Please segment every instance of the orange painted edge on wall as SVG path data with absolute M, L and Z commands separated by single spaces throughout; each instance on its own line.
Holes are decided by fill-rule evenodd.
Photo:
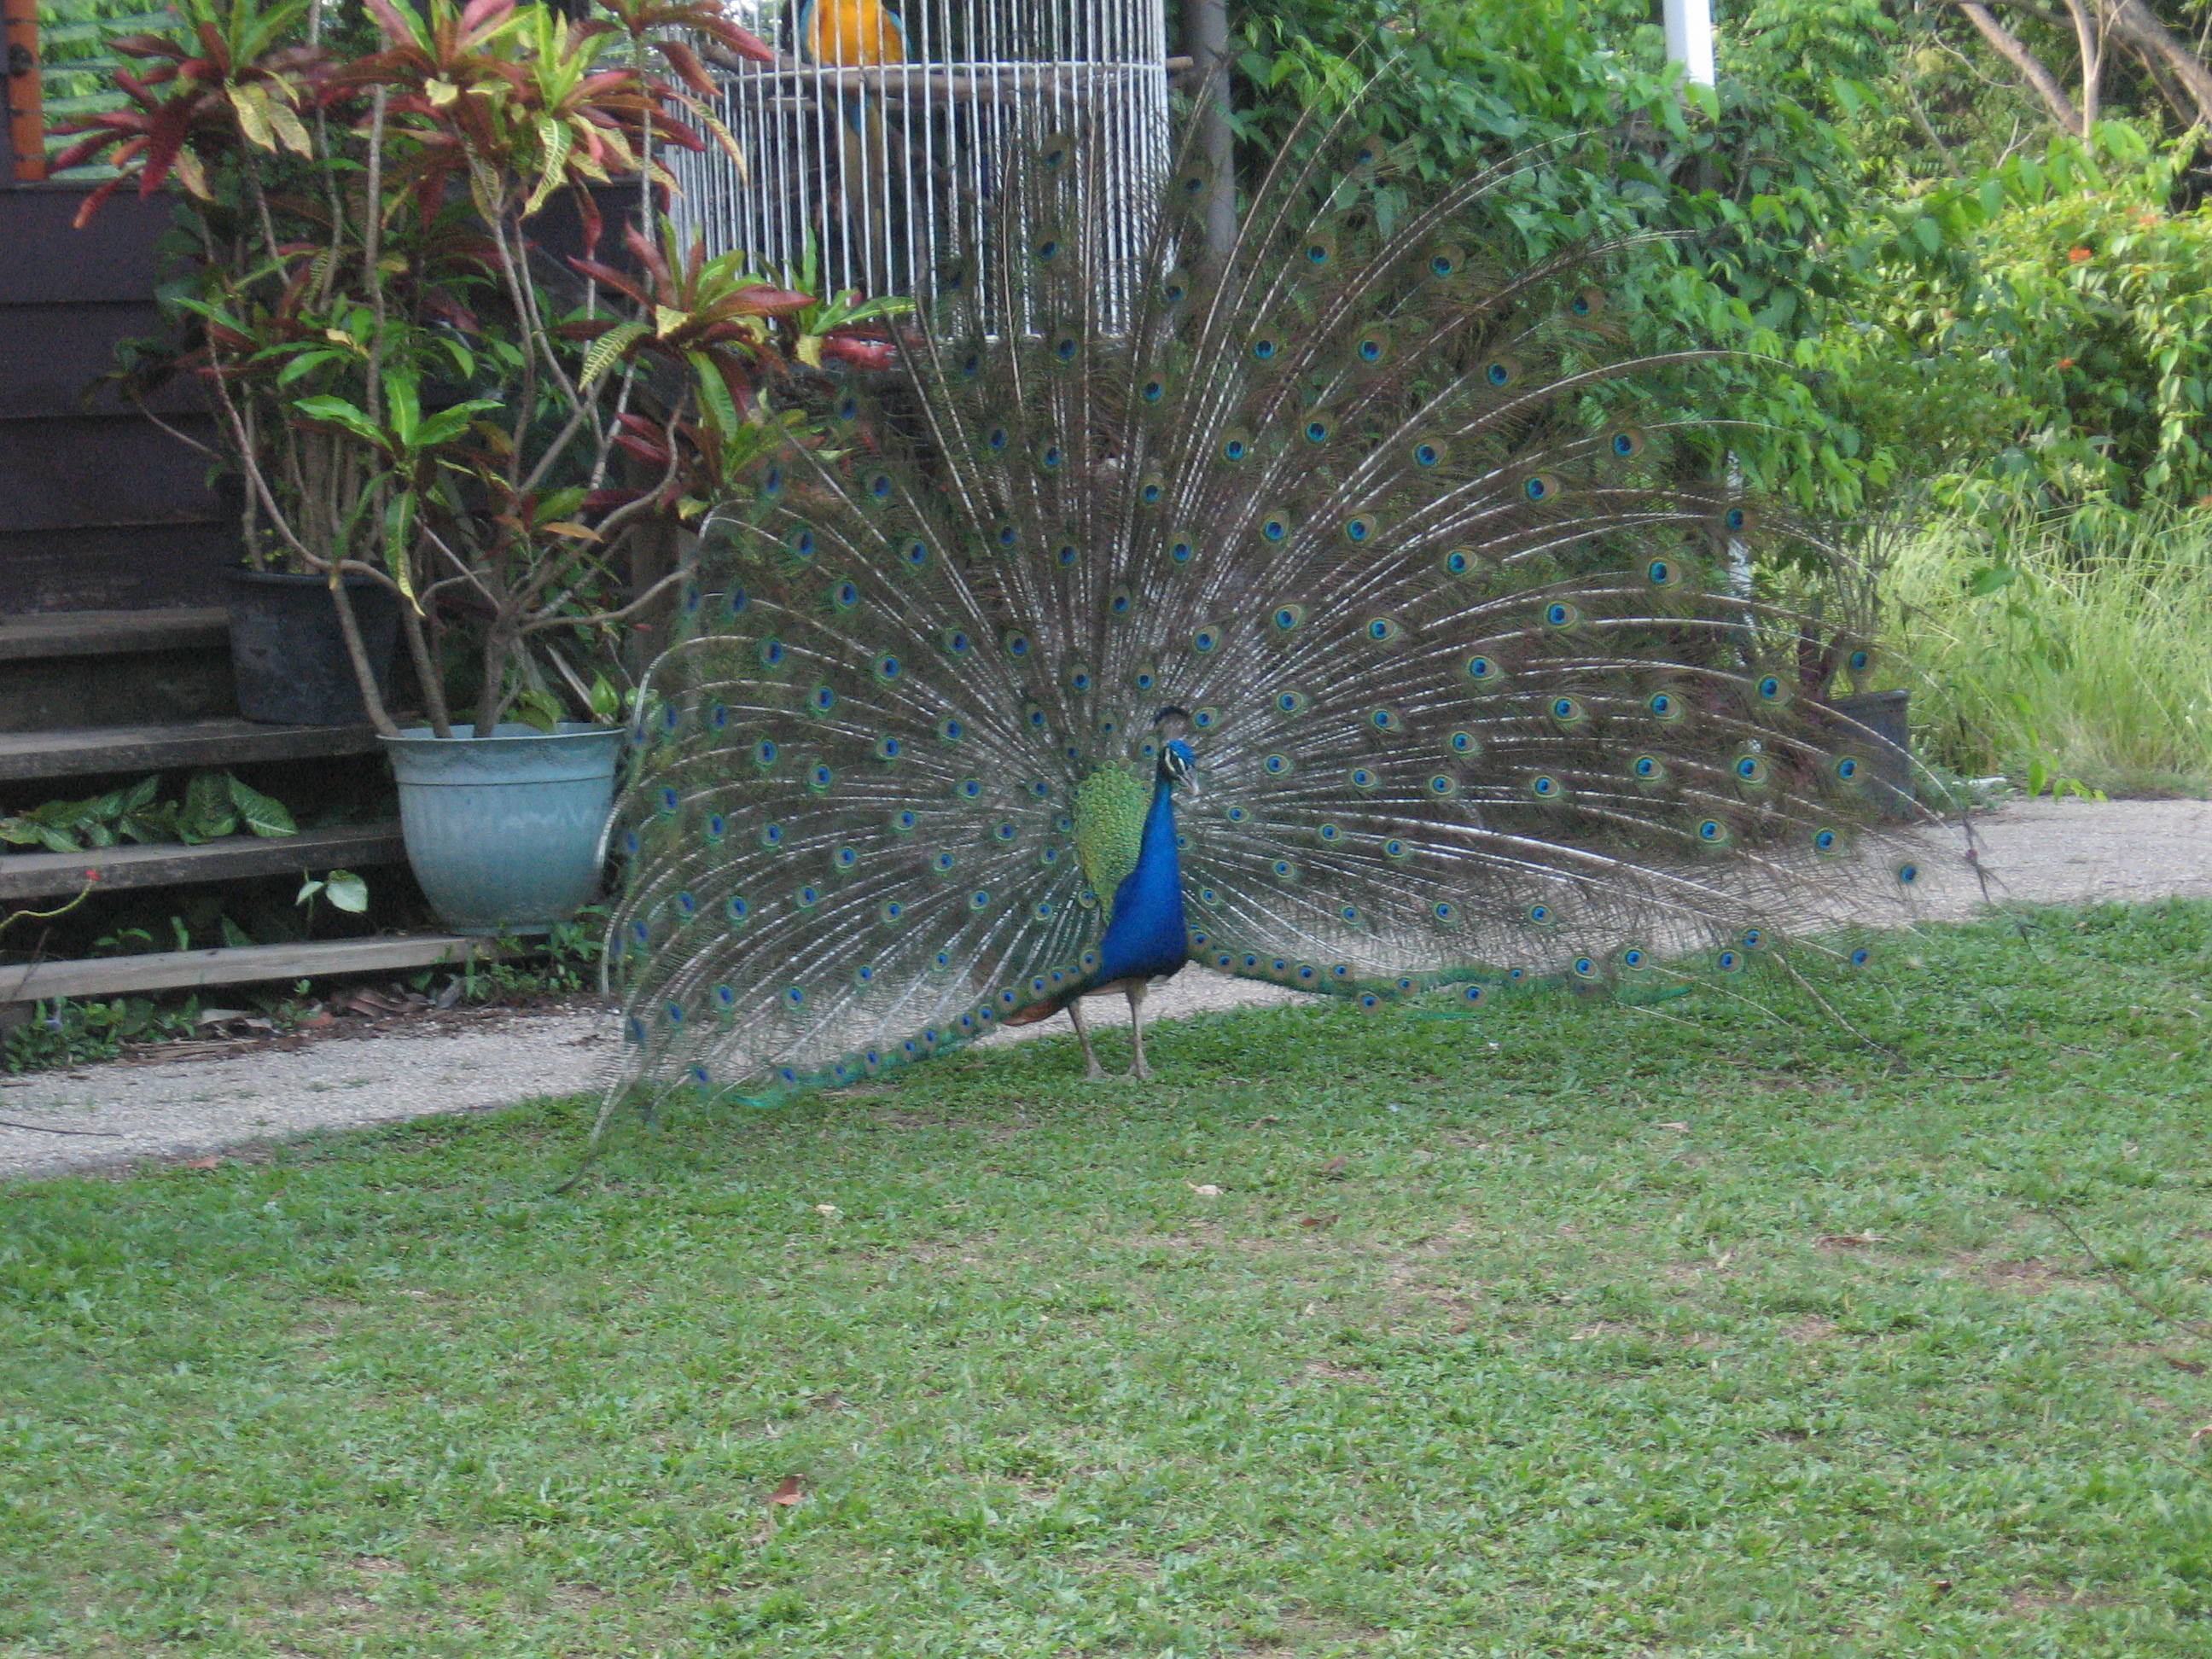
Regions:
M 45 179 L 46 171 L 36 0 L 0 0 L 0 16 L 4 16 L 7 57 L 11 66 L 27 53 L 27 68 L 22 72 L 6 75 L 8 114 L 15 182 L 31 182 Z

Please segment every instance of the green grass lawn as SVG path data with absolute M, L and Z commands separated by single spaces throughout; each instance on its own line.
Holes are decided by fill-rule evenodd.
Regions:
M 1821 992 L 1899 1059 L 1860 1046 L 1778 976 L 1643 1011 L 1542 995 L 1468 1022 L 1322 1006 L 1243 1012 L 1161 1029 L 1158 1085 L 1080 1084 L 1065 1040 L 974 1058 L 775 1110 L 702 1111 L 623 1138 L 592 1182 L 562 1197 L 589 1112 L 574 1101 L 295 1146 L 249 1164 L 7 1188 L 0 1197 L 0 1654 L 509 1656 L 1460 1655 L 2212 1655 L 2212 907 L 2179 905 L 1935 931 Z M 772 1523 L 768 1498 L 795 1474 L 806 1496 Z

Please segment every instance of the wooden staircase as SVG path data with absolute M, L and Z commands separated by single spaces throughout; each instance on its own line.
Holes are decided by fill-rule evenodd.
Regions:
M 220 609 L 179 608 L 44 612 L 0 617 L 0 811 L 21 809 L 53 795 L 88 793 L 150 774 L 359 758 L 362 766 L 381 766 L 369 726 L 283 726 L 250 723 L 228 712 L 232 698 L 225 615 Z M 362 870 L 403 866 L 405 854 L 397 821 L 310 829 L 290 837 L 234 836 L 197 845 L 129 845 L 78 853 L 0 853 L 0 905 L 9 908 L 65 899 L 91 884 L 97 892 L 172 888 L 342 868 Z M 20 1021 L 34 1001 L 453 964 L 484 954 L 487 941 L 443 934 L 331 939 L 0 966 L 0 1024 Z

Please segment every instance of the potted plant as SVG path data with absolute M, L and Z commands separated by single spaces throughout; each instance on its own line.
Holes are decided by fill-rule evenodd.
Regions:
M 146 193 L 175 179 L 201 240 L 198 291 L 188 300 L 229 453 L 247 489 L 249 544 L 273 549 L 325 590 L 362 706 L 385 740 L 398 780 L 410 862 L 442 919 L 464 931 L 540 929 L 568 917 L 592 894 L 622 738 L 615 645 L 686 578 L 688 532 L 733 475 L 787 436 L 761 392 L 769 379 L 832 360 L 877 364 L 891 348 L 866 332 L 886 307 L 830 306 L 682 241 L 657 207 L 673 182 L 659 158 L 668 145 L 733 144 L 702 100 L 712 89 L 682 31 L 763 60 L 769 50 L 702 0 L 597 0 L 581 21 L 510 0 L 428 0 L 422 9 L 371 0 L 350 40 L 325 35 L 308 0 L 218 10 L 211 0 L 187 0 L 184 29 L 114 43 L 152 72 L 118 76 L 136 108 L 76 124 L 89 131 L 58 166 L 108 154 L 122 173 L 87 201 L 85 216 L 129 179 Z M 422 697 L 422 722 L 403 728 L 389 708 L 363 595 L 386 596 Z M 600 256 L 610 204 L 623 220 L 617 252 Z

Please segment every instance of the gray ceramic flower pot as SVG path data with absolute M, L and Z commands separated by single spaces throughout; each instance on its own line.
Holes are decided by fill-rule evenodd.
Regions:
M 398 784 L 406 850 L 416 878 L 442 921 L 455 932 L 471 934 L 540 933 L 569 919 L 592 897 L 599 885 L 618 760 L 627 732 L 620 727 L 566 724 L 550 735 L 520 724 L 501 724 L 490 737 L 477 738 L 471 726 L 455 726 L 455 737 L 441 740 L 426 726 L 383 739 Z

